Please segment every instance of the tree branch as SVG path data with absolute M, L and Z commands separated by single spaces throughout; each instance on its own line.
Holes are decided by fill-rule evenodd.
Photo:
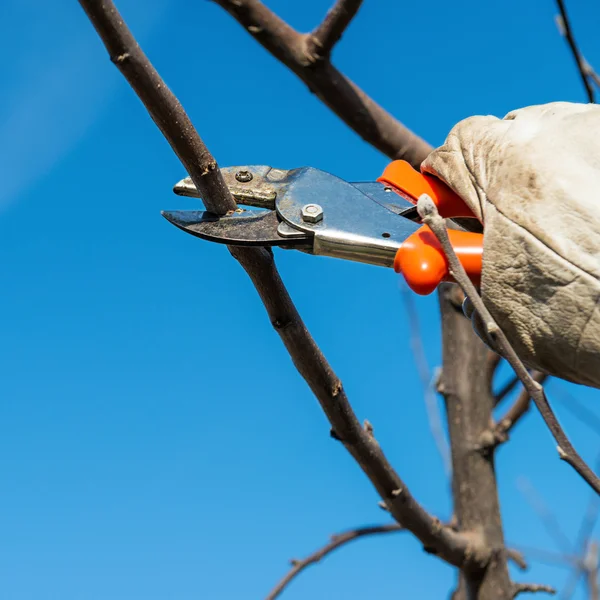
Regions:
M 417 208 L 423 222 L 429 226 L 439 241 L 447 258 L 450 268 L 450 274 L 460 286 L 473 305 L 483 322 L 487 333 L 497 346 L 500 353 L 509 363 L 534 401 L 547 426 L 558 444 L 559 457 L 573 467 L 580 475 L 596 492 L 600 495 L 600 480 L 578 454 L 565 434 L 549 404 L 542 386 L 532 378 L 503 333 L 488 311 L 457 257 L 450 242 L 444 219 L 439 214 L 435 205 L 429 196 L 424 194 L 419 198 Z
M 292 568 L 278 583 L 271 591 L 266 598 L 266 600 L 275 600 L 293 580 L 304 570 L 311 565 L 317 563 L 340 547 L 363 537 L 382 534 L 398 532 L 403 530 L 402 526 L 396 523 L 392 524 L 365 527 L 349 530 L 345 532 L 331 536 L 331 541 L 302 560 L 291 560 Z
M 224 182 L 217 163 L 204 144 L 178 100 L 165 84 L 136 41 L 111 0 L 79 0 L 81 5 L 103 42 L 109 54 L 110 59 L 124 76 L 146 108 L 149 114 L 164 136 L 184 166 L 205 201 L 207 209 L 217 214 L 223 214 L 237 206 Z
M 341 383 L 305 326 L 279 276 L 272 257 L 265 252 L 264 256 L 259 258 L 240 252 L 241 248 L 234 248 L 232 252 L 250 276 L 265 306 L 272 324 L 284 343 L 297 369 L 310 386 L 331 424 L 333 437 L 341 441 L 363 470 L 379 493 L 389 511 L 399 523 L 412 532 L 424 545 L 426 550 L 439 556 L 454 566 L 469 563 L 476 568 L 481 568 L 489 558 L 488 550 L 479 546 L 476 538 L 468 538 L 454 531 L 426 512 L 416 501 L 405 484 L 391 466 L 373 435 L 371 428 L 363 428 L 352 409 Z
M 307 51 L 306 39 L 308 34 L 302 34 L 293 29 L 258 0 L 213 0 L 239 22 L 261 45 L 299 77 L 317 97 L 362 138 L 390 158 L 406 160 L 418 169 L 421 163 L 433 148 L 398 121 L 333 66 L 329 60 L 314 61 Z
M 517 486 L 531 507 L 540 519 L 549 536 L 553 539 L 556 546 L 565 556 L 569 556 L 573 551 L 573 547 L 569 539 L 563 530 L 556 516 L 550 509 L 536 491 L 530 480 L 525 477 L 520 477 L 517 482 Z
M 311 47 L 306 50 L 314 56 L 315 60 L 327 59 L 336 43 L 338 42 L 354 17 L 362 4 L 363 0 L 337 0 L 335 4 L 327 14 L 323 22 L 315 29 L 307 39 L 307 44 Z
M 520 382 L 519 378 L 515 375 L 509 379 L 505 384 L 498 392 L 495 397 L 494 403 L 496 407 L 507 395 L 511 393 L 514 389 Z
M 507 441 L 510 433 L 514 427 L 530 408 L 531 402 L 531 396 L 527 390 L 523 389 L 513 404 L 507 411 L 503 417 L 497 422 L 495 426 L 488 430 L 482 435 L 481 442 L 481 448 L 486 450 L 499 445 Z M 531 376 L 537 382 L 541 384 L 547 379 L 547 375 L 538 371 L 534 371 Z
M 534 584 L 522 583 L 520 584 L 515 584 L 514 587 L 513 598 L 522 593 L 531 593 L 542 592 L 554 595 L 557 590 L 550 586 L 541 584 Z
M 557 20 L 557 24 L 561 33 L 566 39 L 570 48 L 578 69 L 590 103 L 595 103 L 594 92 L 588 78 L 588 72 L 586 68 L 587 63 L 583 58 L 579 50 L 574 37 L 566 10 L 564 0 L 557 0 L 557 5 L 560 12 L 560 20 Z

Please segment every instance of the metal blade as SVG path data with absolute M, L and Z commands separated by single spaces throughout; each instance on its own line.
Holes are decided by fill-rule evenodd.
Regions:
M 289 246 L 293 247 L 310 245 L 313 237 L 309 234 L 299 232 L 293 237 L 284 237 L 278 234 L 279 221 L 274 211 L 243 211 L 220 217 L 204 211 L 162 211 L 161 214 L 171 223 L 187 233 L 206 240 L 223 244 L 245 246 Z

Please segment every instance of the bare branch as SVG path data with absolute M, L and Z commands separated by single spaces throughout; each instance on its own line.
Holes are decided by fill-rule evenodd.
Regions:
M 440 243 L 449 263 L 451 275 L 470 299 L 475 309 L 483 321 L 487 333 L 497 346 L 500 353 L 509 363 L 534 401 L 547 426 L 558 444 L 559 457 L 573 467 L 579 474 L 596 492 L 600 495 L 600 480 L 578 454 L 565 434 L 549 404 L 542 386 L 533 379 L 512 347 L 503 332 L 496 323 L 484 304 L 457 257 L 450 242 L 444 219 L 440 216 L 435 205 L 429 196 L 423 193 L 418 202 L 418 210 L 423 222 L 429 226 Z
M 293 580 L 304 570 L 311 565 L 318 563 L 326 556 L 343 546 L 351 542 L 364 537 L 369 536 L 403 531 L 403 529 L 398 523 L 366 527 L 349 530 L 342 533 L 331 536 L 331 541 L 302 560 L 291 560 L 292 568 L 271 591 L 266 598 L 266 600 L 275 600 Z
M 522 593 L 533 593 L 542 592 L 554 595 L 557 591 L 552 587 L 547 585 L 539 584 L 532 584 L 522 583 L 520 584 L 515 584 L 514 587 L 513 598 Z
M 570 555 L 573 551 L 572 545 L 569 539 L 563 531 L 556 516 L 549 508 L 536 491 L 533 485 L 529 479 L 525 477 L 520 477 L 517 482 L 517 486 L 529 504 L 536 513 L 542 522 L 548 534 L 554 541 L 558 549 L 566 555 Z
M 314 61 L 307 53 L 306 35 L 298 32 L 292 28 L 258 0 L 213 0 L 231 15 L 266 49 L 300 78 L 316 96 L 362 138 L 390 158 L 406 160 L 418 169 L 421 163 L 431 150 L 431 146 L 398 121 L 333 66 L 329 60 Z
M 599 596 L 598 581 L 599 558 L 598 551 L 598 544 L 594 542 L 589 545 L 587 554 L 584 562 L 586 566 L 586 584 L 587 582 L 589 600 L 598 600 Z
M 506 554 L 507 558 L 511 561 L 522 571 L 528 570 L 528 565 L 523 553 L 515 549 L 507 549 Z
M 529 409 L 531 404 L 531 397 L 526 389 L 523 389 L 513 404 L 492 429 L 485 432 L 481 444 L 482 448 L 488 450 L 492 447 L 495 447 L 508 440 L 509 435 L 513 428 L 526 413 Z M 534 371 L 531 375 L 534 380 L 541 384 L 547 379 L 547 375 L 538 371 Z
M 315 61 L 328 58 L 334 46 L 339 40 L 360 8 L 363 0 L 337 0 L 335 4 L 327 14 L 324 20 L 318 27 L 314 29 L 311 35 L 307 37 L 307 51 L 313 56 Z
M 408 289 L 404 287 L 402 294 L 406 314 L 410 331 L 410 341 L 417 370 L 423 390 L 431 433 L 443 463 L 446 474 L 450 480 L 452 472 L 449 445 L 445 435 L 438 404 L 434 389 L 434 383 L 425 353 L 420 327 L 418 314 L 412 294 Z
M 159 128 L 186 169 L 204 199 L 207 209 L 218 214 L 223 214 L 237 206 L 224 182 L 216 161 L 207 149 L 180 103 L 161 78 L 137 43 L 111 0 L 80 0 L 80 3 L 104 44 L 112 61 L 124 76 L 143 103 L 151 117 Z
M 573 554 L 560 554 L 555 552 L 527 546 L 520 544 L 515 544 L 515 548 L 517 548 L 531 559 L 541 563 L 563 567 L 568 569 L 575 568 L 581 568 L 581 559 L 577 556 Z
M 459 534 L 426 512 L 416 501 L 405 484 L 391 466 L 375 438 L 362 427 L 351 407 L 341 383 L 305 326 L 280 278 L 271 255 L 265 251 L 258 257 L 234 248 L 232 252 L 251 278 L 267 310 L 271 322 L 288 350 L 297 369 L 308 383 L 329 420 L 336 438 L 340 440 L 358 463 L 379 493 L 386 506 L 395 519 L 418 538 L 429 552 L 436 554 L 449 563 L 458 566 L 469 562 L 480 569 L 489 557 L 488 550 L 477 546 L 477 540 Z
M 561 401 L 562 406 L 583 424 L 596 434 L 600 435 L 600 417 L 596 412 L 591 410 L 582 402 L 563 388 L 562 386 L 554 386 L 554 396 Z
M 589 81 L 586 67 L 587 63 L 583 58 L 579 50 L 573 35 L 565 5 L 564 0 L 557 0 L 557 5 L 560 12 L 560 16 L 557 20 L 557 24 L 562 35 L 566 38 L 577 66 L 590 103 L 595 102 L 593 89 Z
M 519 378 L 515 375 L 509 379 L 505 384 L 498 392 L 495 397 L 495 405 L 497 406 L 507 395 L 511 393 L 514 389 L 520 382 Z

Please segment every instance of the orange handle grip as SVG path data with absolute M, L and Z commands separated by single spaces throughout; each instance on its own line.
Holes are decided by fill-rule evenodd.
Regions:
M 425 193 L 431 197 L 441 216 L 445 218 L 460 217 L 476 217 L 458 195 L 441 180 L 431 175 L 421 173 L 414 169 L 407 161 L 397 160 L 388 164 L 378 181 L 399 190 L 413 199 L 415 203 L 421 195 Z
M 427 295 L 433 292 L 442 281 L 453 281 L 450 275 L 448 262 L 439 242 L 428 226 L 424 225 L 404 241 L 397 252 L 394 261 L 394 270 L 403 275 L 409 286 L 416 294 Z M 452 245 L 461 263 L 474 285 L 480 286 L 483 251 L 483 235 L 478 233 L 450 230 L 448 234 Z

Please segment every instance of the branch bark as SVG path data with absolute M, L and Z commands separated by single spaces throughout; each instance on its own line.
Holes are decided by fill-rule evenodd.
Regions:
M 371 427 L 363 428 L 352 409 L 342 385 L 306 328 L 284 286 L 276 269 L 272 255 L 265 253 L 259 257 L 249 255 L 236 247 L 232 252 L 251 278 L 264 304 L 272 324 L 284 343 L 297 369 L 310 386 L 331 424 L 333 437 L 341 442 L 358 463 L 379 493 L 389 511 L 399 523 L 412 532 L 423 544 L 426 550 L 441 557 L 450 564 L 480 570 L 487 562 L 489 554 L 479 543 L 478 536 L 466 537 L 454 531 L 426 512 L 417 502 L 406 485 L 391 466 L 373 435 Z
M 346 544 L 364 537 L 375 535 L 398 532 L 403 530 L 402 526 L 396 523 L 392 524 L 357 528 L 338 534 L 331 536 L 330 542 L 317 550 L 302 560 L 291 560 L 292 568 L 271 591 L 266 598 L 266 600 L 275 600 L 296 577 L 304 570 L 308 567 L 320 561 L 325 557 Z
M 357 86 L 335 68 L 328 59 L 315 61 L 306 40 L 313 34 L 301 34 L 288 25 L 258 0 L 213 0 L 239 22 L 261 45 L 299 77 L 317 97 L 362 138 L 390 158 L 406 160 L 418 169 L 421 163 L 432 149 L 430 145 L 398 121 Z M 341 17 L 335 20 L 341 23 Z
M 444 284 L 440 287 L 439 298 L 442 320 L 442 347 L 443 367 L 438 389 L 445 401 L 452 459 L 454 512 L 457 518 L 459 530 L 465 532 L 477 532 L 484 537 L 484 542 L 491 552 L 491 558 L 485 569 L 477 573 L 462 569 L 459 585 L 453 597 L 457 599 L 485 599 L 490 598 L 507 600 L 512 598 L 513 590 L 508 570 L 494 462 L 494 452 L 482 453 L 476 447 L 482 433 L 489 427 L 494 403 L 491 387 L 493 370 L 490 366 L 489 352 L 473 331 L 470 322 L 464 318 L 461 308 L 461 298 L 456 295 L 456 285 Z

